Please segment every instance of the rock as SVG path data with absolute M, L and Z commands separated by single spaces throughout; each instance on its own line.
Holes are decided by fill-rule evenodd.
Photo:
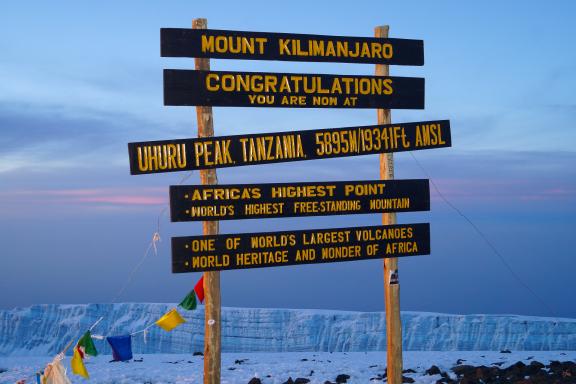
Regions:
M 496 379 L 500 374 L 500 369 L 496 367 L 492 367 L 481 366 L 477 367 L 476 368 L 476 369 L 473 375 L 474 376 L 470 376 L 471 379 L 475 379 L 480 380 L 483 382 L 494 382 Z
M 503 376 L 510 380 L 519 380 L 524 378 L 528 373 L 526 370 L 526 365 L 522 362 L 518 362 L 503 370 Z
M 314 374 L 314 370 L 311 370 L 308 376 L 312 376 Z
M 426 373 L 424 374 L 429 375 L 437 375 L 441 374 L 441 372 L 439 368 L 437 366 L 433 365 L 430 368 L 424 372 Z
M 284 384 L 294 384 L 294 382 L 292 378 L 290 377 L 289 376 L 288 380 L 283 383 Z
M 257 377 L 253 377 L 248 383 L 249 384 L 262 384 L 261 380 L 258 378 Z
M 377 365 L 373 365 L 369 366 L 369 368 L 374 368 L 379 366 Z
M 412 369 L 406 369 L 408 370 L 403 370 L 402 374 L 403 373 L 415 373 L 417 372 Z
M 501 350 L 500 353 L 505 353 L 509 354 L 512 352 L 510 350 L 506 349 L 505 350 Z
M 203 356 L 203 353 L 201 352 L 195 352 L 194 351 L 193 356 Z
M 536 374 L 545 367 L 545 365 L 537 361 L 532 361 L 526 368 L 527 373 L 531 376 Z
M 310 382 L 310 380 L 306 378 L 297 378 L 294 382 L 294 384 L 305 384 Z
M 437 380 L 435 384 L 452 384 L 457 383 L 457 382 L 449 378 L 444 377 L 438 380 Z
M 237 369 L 235 367 L 231 367 L 227 369 L 230 370 L 232 370 L 230 371 Z
M 308 361 L 308 359 L 304 358 L 299 361 Z
M 403 376 L 402 377 L 402 383 L 415 383 L 415 380 L 409 377 Z
M 451 369 L 457 376 L 461 376 L 468 375 L 471 373 L 475 371 L 475 367 L 468 365 L 457 365 Z
M 456 364 L 458 365 L 460 365 L 467 360 L 463 359 L 457 359 L 457 360 Z
M 248 360 L 249 359 L 237 359 L 239 360 L 235 360 L 235 364 L 239 364 L 238 365 L 242 364 Z
M 336 380 L 335 380 L 337 384 L 346 383 L 350 376 L 346 374 L 339 374 L 336 378 Z

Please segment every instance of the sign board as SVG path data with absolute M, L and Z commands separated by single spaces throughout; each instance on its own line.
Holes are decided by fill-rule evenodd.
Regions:
M 426 211 L 430 209 L 429 180 L 415 180 L 312 182 L 308 183 L 245 184 L 231 185 L 206 185 L 170 186 L 170 202 L 171 220 L 175 222 L 265 218 L 307 216 L 318 216 L 391 212 Z
M 256 134 L 173 140 L 129 143 L 130 170 L 133 175 L 142 174 L 230 167 L 259 164 L 308 160 L 428 149 L 451 146 L 450 124 L 448 120 L 417 122 L 330 129 L 311 130 L 291 132 Z
M 284 33 L 274 33 L 197 29 L 161 28 L 161 57 L 179 57 L 293 61 L 364 63 L 399 65 L 411 65 L 420 66 L 424 64 L 423 41 L 409 39 L 331 36 Z
M 208 71 L 164 69 L 164 105 L 175 106 L 283 107 L 312 108 L 375 108 L 398 109 L 424 109 L 424 78 L 345 75 L 311 74 L 252 72 Z
M 386 258 L 430 254 L 430 231 L 428 223 L 381 226 L 275 232 L 177 237 L 172 237 L 172 273 L 212 271 L 337 262 Z

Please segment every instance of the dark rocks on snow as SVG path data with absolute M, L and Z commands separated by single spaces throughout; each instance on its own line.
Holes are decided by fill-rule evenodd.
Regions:
M 501 368 L 497 366 L 488 367 L 484 366 L 475 367 L 467 365 L 460 365 L 452 368 L 452 370 L 458 377 L 457 381 L 448 380 L 444 381 L 440 380 L 436 383 L 450 383 L 457 382 L 461 384 L 481 383 L 502 384 L 508 383 L 523 384 L 567 384 L 572 383 L 576 384 L 576 363 L 571 361 L 563 362 L 553 361 L 547 366 L 537 361 L 533 361 L 528 365 L 522 362 L 515 363 L 506 368 Z
M 258 378 L 255 377 L 251 379 L 248 383 L 249 384 L 262 384 L 261 380 Z
M 425 374 L 428 375 L 437 375 L 441 374 L 441 372 L 440 370 L 437 366 L 433 365 L 430 368 L 425 371 Z
M 296 378 L 294 381 L 291 377 L 287 378 L 289 379 L 282 384 L 305 384 L 310 382 L 310 380 L 305 378 Z
M 203 356 L 203 353 L 201 352 L 195 352 L 194 351 L 193 356 Z
M 403 370 L 402 373 L 415 373 L 417 372 L 412 369 L 405 369 L 407 370 Z
M 339 374 L 336 378 L 335 380 L 337 384 L 347 383 L 347 381 L 350 377 L 349 375 L 345 374 Z
M 414 383 L 415 381 L 415 380 L 409 377 L 403 376 L 402 377 L 402 383 Z
M 501 350 L 500 353 L 505 353 L 509 354 L 512 352 L 510 350 L 506 349 L 505 350 Z

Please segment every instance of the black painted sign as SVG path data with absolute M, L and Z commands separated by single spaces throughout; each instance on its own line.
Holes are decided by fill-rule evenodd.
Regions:
M 364 63 L 402 65 L 413 65 L 420 66 L 424 64 L 423 41 L 407 39 L 362 37 L 351 37 L 279 33 L 249 32 L 224 30 L 165 28 L 161 28 L 161 57 L 183 57 L 206 58 L 263 60 Z
M 389 180 L 292 183 L 219 185 L 191 185 L 170 187 L 170 204 L 171 218 L 172 222 L 191 221 L 245 219 L 305 216 L 318 216 L 391 212 L 426 211 L 430 209 L 429 182 L 423 178 L 416 180 Z
M 450 124 L 448 120 L 417 122 L 330 129 L 310 130 L 291 132 L 256 134 L 173 140 L 128 143 L 131 175 L 241 166 L 248 165 L 364 155 L 380 153 L 419 150 L 451 146 Z
M 175 106 L 281 107 L 312 108 L 375 108 L 398 109 L 424 109 L 424 78 L 315 74 L 207 71 L 164 69 L 164 105 Z
M 399 225 L 293 231 L 178 237 L 172 237 L 172 273 L 226 270 L 282 266 L 375 259 L 430 254 L 430 231 L 428 222 L 421 224 L 403 224 Z

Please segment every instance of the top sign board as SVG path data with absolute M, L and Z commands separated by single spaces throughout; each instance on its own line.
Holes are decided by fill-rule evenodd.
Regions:
M 296 34 L 232 31 L 225 30 L 161 28 L 161 57 L 181 57 L 264 60 L 361 63 L 420 66 L 424 64 L 423 41 L 419 40 L 388 38 L 352 37 Z

